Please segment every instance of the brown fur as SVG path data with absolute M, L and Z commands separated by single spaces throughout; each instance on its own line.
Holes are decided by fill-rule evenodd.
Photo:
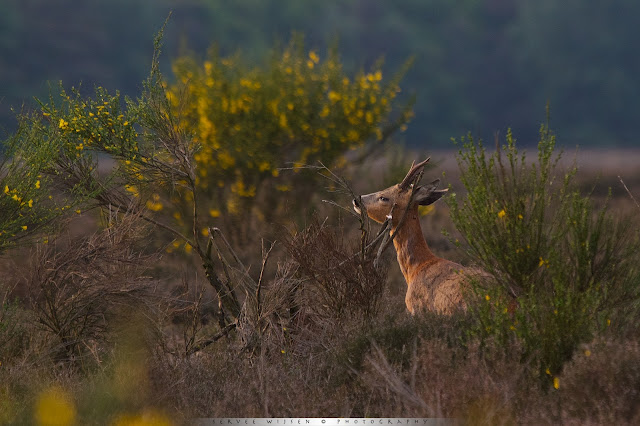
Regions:
M 466 309 L 463 298 L 463 289 L 468 276 L 482 273 L 437 256 L 431 251 L 423 235 L 419 219 L 418 206 L 431 204 L 445 194 L 446 190 L 436 190 L 438 180 L 430 184 L 413 190 L 411 186 L 405 187 L 399 184 L 378 192 L 361 196 L 359 200 L 354 200 L 354 207 L 358 212 L 363 205 L 369 217 L 379 223 L 383 223 L 391 212 L 392 220 L 391 236 L 398 230 L 393 242 L 396 249 L 398 262 L 408 286 L 405 300 L 408 310 L 413 314 L 422 311 L 430 311 L 450 315 L 459 309 Z M 402 225 L 398 226 L 406 209 L 406 216 Z M 411 199 L 411 205 L 407 207 Z

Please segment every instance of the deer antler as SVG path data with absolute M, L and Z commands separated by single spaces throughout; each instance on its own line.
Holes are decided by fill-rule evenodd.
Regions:
M 405 190 L 409 188 L 415 178 L 417 173 L 430 161 L 430 157 L 425 160 L 417 164 L 414 163 L 408 173 L 403 180 L 399 185 L 400 190 Z

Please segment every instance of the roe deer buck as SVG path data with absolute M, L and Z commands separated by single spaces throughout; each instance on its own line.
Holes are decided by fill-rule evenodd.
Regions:
M 414 188 L 418 183 L 417 178 L 430 158 L 413 166 L 401 183 L 380 191 L 353 200 L 354 209 L 360 214 L 363 206 L 370 218 L 379 223 L 384 223 L 387 219 L 391 220 L 391 237 L 397 232 L 393 240 L 399 265 L 408 285 L 405 301 L 408 309 L 412 314 L 422 311 L 432 311 L 448 315 L 459 309 L 465 309 L 462 292 L 467 276 L 478 272 L 437 256 L 431 252 L 423 235 L 419 219 L 418 206 L 432 204 L 442 197 L 448 190 L 436 190 L 439 179 L 427 185 Z

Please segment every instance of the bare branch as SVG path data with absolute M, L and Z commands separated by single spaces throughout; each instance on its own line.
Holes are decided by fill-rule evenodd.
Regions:
M 223 329 L 218 333 L 209 339 L 204 340 L 200 342 L 189 350 L 188 355 L 191 355 L 203 349 L 222 338 L 226 336 L 237 327 L 237 323 L 235 322 L 230 324 L 229 324 Z
M 618 178 L 631 199 L 640 210 L 640 205 L 626 185 L 622 179 L 621 176 L 618 176 Z
M 262 250 L 263 256 L 261 268 L 256 290 L 256 314 L 259 319 L 261 312 L 261 292 L 264 274 L 265 269 L 270 255 L 276 243 L 275 240 L 265 254 L 264 249 L 264 239 L 262 242 Z

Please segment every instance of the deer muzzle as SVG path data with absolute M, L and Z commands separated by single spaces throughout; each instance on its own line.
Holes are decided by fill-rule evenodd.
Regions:
M 356 212 L 356 213 L 361 214 L 362 210 L 361 209 L 360 200 L 357 198 L 352 200 L 353 207 Z

